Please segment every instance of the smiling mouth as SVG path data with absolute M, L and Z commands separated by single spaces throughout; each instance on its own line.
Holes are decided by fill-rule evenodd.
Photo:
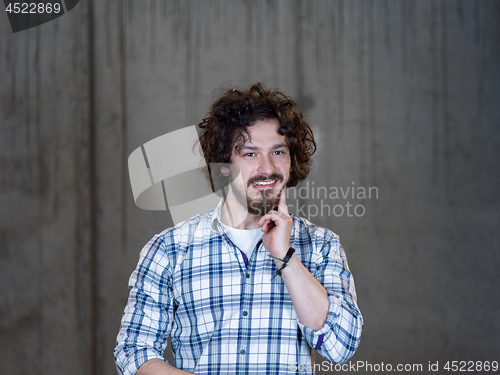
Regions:
M 256 181 L 253 182 L 253 185 L 260 186 L 272 185 L 273 184 L 278 180 L 276 179 L 272 180 Z

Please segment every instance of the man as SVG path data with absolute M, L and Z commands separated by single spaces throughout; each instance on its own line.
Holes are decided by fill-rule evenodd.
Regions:
M 152 239 L 142 251 L 138 265 L 129 280 L 130 296 L 124 313 L 115 351 L 116 367 L 124 374 L 279 374 L 312 372 L 313 348 L 332 362 L 341 363 L 349 359 L 358 347 L 363 323 L 357 304 L 353 280 L 337 236 L 327 229 L 316 226 L 304 219 L 289 215 L 286 204 L 286 187 L 292 187 L 307 176 L 315 146 L 313 134 L 303 115 L 289 97 L 256 84 L 246 91 L 229 90 L 213 104 L 210 111 L 201 124 L 200 144 L 208 166 L 223 166 L 210 173 L 213 190 L 215 179 L 239 179 L 243 184 L 234 183 L 216 208 L 166 230 Z M 170 334 L 175 358 L 175 367 L 164 360 L 162 355 Z

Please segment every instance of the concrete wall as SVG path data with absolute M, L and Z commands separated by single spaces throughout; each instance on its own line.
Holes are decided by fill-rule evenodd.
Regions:
M 115 374 L 112 351 L 127 294 L 127 280 L 137 261 L 140 249 L 153 235 L 172 224 L 168 212 L 141 211 L 134 204 L 127 172 L 127 155 L 144 143 L 167 132 L 198 123 L 208 110 L 213 90 L 224 84 L 246 86 L 258 80 L 281 89 L 297 100 L 313 127 L 319 146 L 307 185 L 288 201 L 310 216 L 310 220 L 339 233 L 357 284 L 359 305 L 366 320 L 361 345 L 352 361 L 367 361 L 372 364 L 423 364 L 456 360 L 499 360 L 500 334 L 500 230 L 500 130 L 500 7 L 497 1 L 162 1 L 81 1 L 69 14 L 36 28 L 12 34 L 5 14 L 0 15 L 0 279 L 3 286 L 0 296 L 0 369 L 8 374 Z M 341 196 L 340 189 L 366 189 L 366 196 Z M 322 186 L 330 192 L 326 199 L 311 196 Z M 323 204 L 335 211 L 314 214 Z M 340 197 L 329 195 L 337 189 Z

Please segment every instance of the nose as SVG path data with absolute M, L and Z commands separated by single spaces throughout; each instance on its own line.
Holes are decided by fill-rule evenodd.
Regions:
M 271 158 L 269 155 L 263 155 L 260 159 L 260 161 L 258 171 L 259 173 L 264 175 L 269 176 L 275 171 L 275 167 Z

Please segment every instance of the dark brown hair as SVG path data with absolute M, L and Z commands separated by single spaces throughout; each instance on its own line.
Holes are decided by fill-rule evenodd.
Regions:
M 212 163 L 231 163 L 230 156 L 236 143 L 244 143 L 247 128 L 257 121 L 276 118 L 280 124 L 278 133 L 284 136 L 290 153 L 291 161 L 291 170 L 289 179 L 286 187 L 292 187 L 307 177 L 312 163 L 311 156 L 316 150 L 316 145 L 312 131 L 301 112 L 291 98 L 278 91 L 262 87 L 261 83 L 256 83 L 248 90 L 229 89 L 218 99 L 212 105 L 209 112 L 198 126 L 201 130 L 200 144 L 208 167 Z

